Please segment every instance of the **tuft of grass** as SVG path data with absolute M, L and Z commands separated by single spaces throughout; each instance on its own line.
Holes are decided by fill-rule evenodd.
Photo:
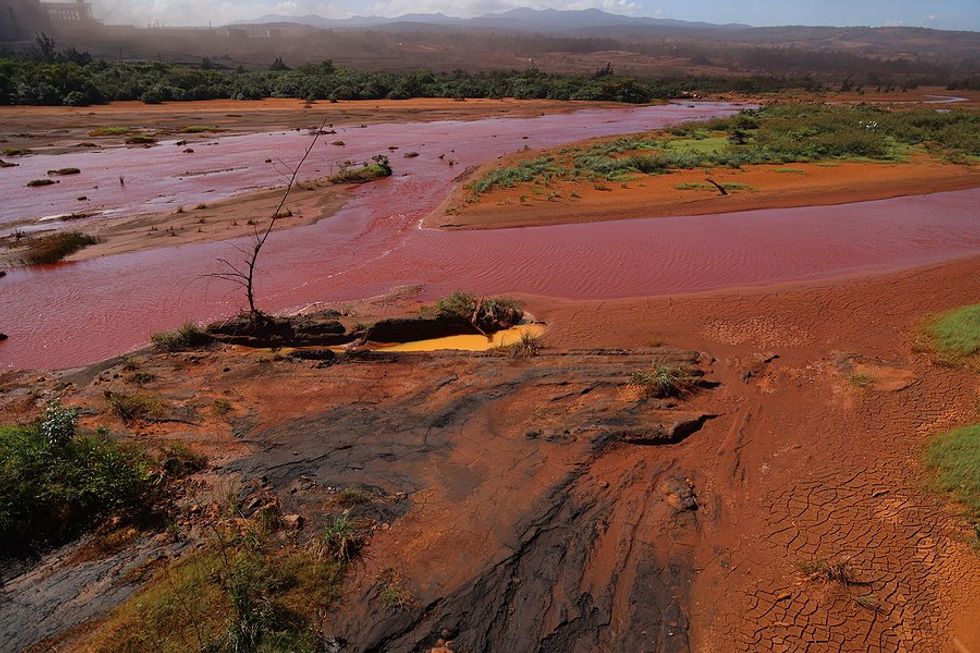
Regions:
M 415 596 L 405 585 L 401 578 L 400 574 L 393 568 L 387 567 L 380 573 L 378 578 L 382 586 L 381 598 L 384 606 L 389 609 L 404 609 L 413 606 L 416 602 Z
M 352 560 L 358 554 L 366 539 L 363 528 L 354 519 L 347 515 L 337 515 L 322 535 L 323 550 L 327 557 L 339 563 L 346 563 Z
M 233 407 L 227 399 L 221 398 L 215 398 L 212 403 L 212 412 L 216 415 L 221 416 L 226 415 L 231 412 Z
M 161 417 L 167 406 L 166 402 L 159 396 L 140 393 L 131 394 L 112 392 L 106 392 L 106 400 L 111 410 L 125 422 L 128 423 L 147 420 Z
M 523 332 L 518 342 L 500 347 L 499 350 L 503 351 L 515 358 L 530 358 L 535 357 L 539 354 L 541 349 L 540 338 L 532 333 L 528 332 Z
M 774 170 L 775 173 L 786 174 L 796 174 L 803 175 L 807 173 L 803 170 L 798 168 L 787 167 L 779 168 Z
M 66 176 L 77 175 L 81 173 L 80 168 L 70 167 L 65 168 L 49 170 L 47 172 L 48 175 L 57 176 Z
M 345 509 L 349 509 L 372 502 L 373 496 L 371 493 L 359 488 L 351 486 L 344 488 L 334 496 L 334 503 L 338 506 Z
M 56 263 L 88 246 L 100 242 L 97 238 L 77 231 L 70 232 L 60 232 L 32 239 L 24 256 L 24 262 L 30 265 L 40 265 Z
M 828 583 L 836 583 L 844 586 L 865 584 L 856 577 L 852 564 L 847 556 L 834 560 L 821 560 L 800 562 L 798 566 L 807 580 Z
M 32 188 L 49 186 L 58 183 L 54 180 L 50 179 L 35 179 L 27 182 L 27 187 Z
M 213 339 L 202 329 L 189 321 L 175 330 L 160 332 L 152 335 L 151 339 L 154 344 L 166 351 L 173 352 L 199 349 L 210 344 Z
M 682 365 L 661 362 L 657 362 L 651 368 L 632 372 L 629 384 L 642 388 L 647 395 L 659 398 L 682 397 L 693 392 L 697 385 L 697 377 L 689 367 Z
M 877 378 L 873 375 L 865 373 L 854 373 L 849 378 L 850 383 L 854 388 L 865 389 L 874 386 L 877 382 Z
M 932 474 L 932 486 L 937 490 L 948 494 L 965 507 L 968 517 L 973 523 L 980 541 L 980 423 L 958 428 L 938 436 L 931 441 L 924 455 L 926 464 Z
M 136 372 L 130 376 L 128 380 L 132 383 L 139 386 L 143 386 L 153 382 L 157 379 L 157 376 L 151 373 L 143 372 Z
M 949 311 L 934 318 L 925 325 L 925 334 L 931 346 L 937 353 L 942 360 L 949 362 L 961 362 L 980 355 L 980 304 L 973 304 Z

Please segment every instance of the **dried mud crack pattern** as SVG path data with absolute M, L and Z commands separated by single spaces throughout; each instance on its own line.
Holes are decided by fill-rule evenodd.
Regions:
M 919 381 L 897 392 L 857 392 L 845 402 L 824 397 L 816 414 L 785 416 L 774 426 L 801 442 L 813 441 L 832 452 L 833 467 L 824 458 L 784 489 L 775 484 L 762 504 L 768 511 L 765 545 L 783 559 L 784 577 L 771 577 L 746 592 L 747 609 L 739 624 L 732 617 L 729 627 L 741 651 L 939 651 L 948 646 L 949 614 L 943 589 L 976 582 L 976 567 L 963 565 L 965 550 L 960 525 L 935 497 L 923 492 L 921 472 L 914 456 L 924 438 L 946 429 L 970 411 L 968 396 L 953 400 L 952 384 L 970 387 L 970 378 L 948 370 L 939 373 L 920 362 Z M 843 577 L 828 578 L 822 568 L 841 564 Z M 863 431 L 872 437 L 854 437 Z

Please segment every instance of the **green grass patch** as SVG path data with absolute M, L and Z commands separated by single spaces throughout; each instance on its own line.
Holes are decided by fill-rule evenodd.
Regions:
M 88 246 L 99 242 L 98 238 L 76 231 L 70 232 L 61 232 L 31 239 L 23 259 L 28 265 L 40 265 L 56 263 Z
M 936 437 L 931 441 L 925 454 L 925 460 L 933 475 L 932 484 L 935 489 L 948 494 L 965 507 L 968 516 L 977 531 L 978 540 L 980 540 L 980 424 L 974 424 L 956 429 Z
M 723 136 L 716 136 L 697 139 L 673 139 L 664 141 L 664 149 L 668 151 L 684 153 L 711 154 L 716 154 L 725 151 L 729 144 L 727 137 Z
M 930 345 L 934 349 L 941 359 L 950 362 L 959 362 L 978 357 L 980 353 L 980 304 L 974 304 L 949 311 L 938 316 L 927 323 L 925 327 L 925 333 Z
M 787 167 L 782 168 L 774 169 L 774 172 L 782 174 L 795 174 L 804 175 L 807 173 L 803 170 L 798 168 Z
M 97 628 L 86 649 L 94 653 L 125 651 L 155 651 L 161 653 L 178 653 L 190 650 L 217 653 L 313 653 L 326 650 L 327 641 L 319 629 L 323 612 L 339 598 L 345 566 L 332 560 L 319 558 L 305 548 L 277 543 L 271 533 L 253 526 L 243 534 L 223 534 L 220 539 L 176 562 L 168 562 L 156 569 L 144 589 L 111 613 Z

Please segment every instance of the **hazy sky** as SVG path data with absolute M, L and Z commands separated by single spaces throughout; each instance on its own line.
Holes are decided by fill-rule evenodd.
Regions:
M 466 17 L 503 11 L 519 6 L 539 8 L 571 9 L 598 8 L 615 13 L 723 23 L 734 22 L 756 25 L 912 25 L 951 29 L 980 30 L 980 0 L 620 0 L 93 0 L 96 15 L 106 22 L 142 24 L 157 20 L 169 25 L 218 24 L 275 13 L 291 15 L 315 14 L 339 18 L 355 15 L 395 16 L 407 13 L 441 12 L 449 15 Z

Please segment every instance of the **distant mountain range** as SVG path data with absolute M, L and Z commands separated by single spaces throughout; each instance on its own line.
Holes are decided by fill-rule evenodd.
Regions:
M 448 16 L 440 13 L 426 14 L 408 14 L 396 17 L 358 16 L 342 19 L 331 19 L 316 15 L 294 16 L 279 14 L 269 14 L 253 20 L 236 21 L 233 25 L 285 23 L 300 24 L 322 29 L 357 29 L 394 26 L 407 27 L 413 24 L 420 26 L 466 27 L 544 33 L 567 33 L 600 28 L 654 28 L 683 30 L 728 29 L 750 29 L 748 25 L 733 24 L 719 25 L 708 23 L 613 14 L 596 9 L 568 10 L 517 8 L 502 13 L 490 14 L 467 19 Z

